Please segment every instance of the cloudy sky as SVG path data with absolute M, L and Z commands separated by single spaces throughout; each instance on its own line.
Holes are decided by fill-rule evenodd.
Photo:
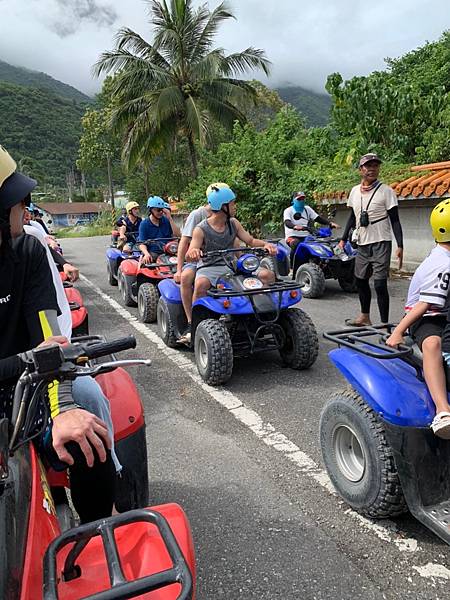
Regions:
M 384 57 L 396 57 L 429 41 L 436 40 L 445 29 L 450 29 L 450 0 L 382 0 L 367 2 L 357 0 L 230 0 L 238 21 L 231 21 L 223 26 L 216 42 L 230 52 L 240 50 L 251 45 L 264 49 L 273 64 L 271 85 L 293 83 L 321 92 L 328 74 L 335 71 L 341 72 L 345 78 L 383 68 Z M 99 83 L 91 77 L 90 68 L 101 52 L 113 47 L 115 34 L 120 27 L 128 26 L 150 40 L 152 33 L 147 21 L 147 8 L 144 0 L 0 0 L 0 59 L 13 64 L 45 72 L 90 94 L 98 91 Z M 209 0 L 208 4 L 214 8 L 219 1 Z

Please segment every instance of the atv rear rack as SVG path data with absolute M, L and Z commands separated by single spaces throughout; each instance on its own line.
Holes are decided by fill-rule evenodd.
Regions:
M 57 555 L 66 545 L 73 544 L 65 560 L 62 576 L 66 582 L 82 576 L 81 567 L 75 563 L 84 549 L 92 538 L 101 535 L 111 588 L 85 597 L 86 599 L 105 600 L 120 600 L 134 597 L 178 583 L 182 588 L 177 600 L 191 600 L 193 592 L 193 582 L 190 570 L 177 541 L 167 520 L 162 514 L 154 510 L 140 509 L 85 524 L 67 531 L 54 540 L 47 549 L 44 559 L 44 569 L 43 600 L 59 600 L 58 583 L 60 576 L 57 570 Z M 172 568 L 131 581 L 127 580 L 123 571 L 114 532 L 118 527 L 140 522 L 145 522 L 156 526 L 172 562 Z
M 422 361 L 419 357 L 415 355 L 413 347 L 405 344 L 399 344 L 396 348 L 385 345 L 385 342 L 395 325 L 391 324 L 380 325 L 348 328 L 329 332 L 324 332 L 323 337 L 335 343 L 339 346 L 344 346 L 371 358 L 384 360 L 395 359 L 399 359 L 404 361 L 415 369 L 418 379 L 423 380 L 422 370 L 423 366 Z M 370 339 L 377 336 L 378 340 Z
M 208 290 L 207 295 L 208 295 L 216 299 L 223 298 L 228 298 L 244 296 L 254 296 L 259 294 L 274 293 L 278 293 L 286 291 L 301 290 L 301 286 L 296 282 L 275 282 L 275 283 L 265 287 L 253 290 L 237 290 L 237 291 L 226 289 L 220 289 L 216 288 Z

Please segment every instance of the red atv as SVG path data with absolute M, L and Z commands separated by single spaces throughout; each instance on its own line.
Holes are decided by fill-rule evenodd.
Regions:
M 126 306 L 138 306 L 138 314 L 141 321 L 145 323 L 156 322 L 159 295 L 158 283 L 165 279 L 172 279 L 176 269 L 177 261 L 178 239 L 165 239 L 147 240 L 145 244 L 157 243 L 161 244 L 161 253 L 152 264 L 144 265 L 141 258 L 139 261 L 132 259 L 121 261 L 118 272 L 118 280 L 119 290 Z
M 66 274 L 64 272 L 60 272 L 60 276 L 63 282 L 65 292 L 71 312 L 72 322 L 72 337 L 85 336 L 89 334 L 89 330 L 88 313 L 83 301 L 81 294 L 68 279 Z
M 69 600 L 92 598 L 99 600 L 132 598 L 138 596 L 154 600 L 193 600 L 195 591 L 195 563 L 192 537 L 187 519 L 182 509 L 174 503 L 145 509 L 148 499 L 148 479 L 143 408 L 135 386 L 128 374 L 118 367 L 133 364 L 149 364 L 149 361 L 115 361 L 96 363 L 95 359 L 135 346 L 135 338 L 127 338 L 108 343 L 92 337 L 63 348 L 55 345 L 40 348 L 28 353 L 28 366 L 16 384 L 12 420 L 0 419 L 0 550 L 2 557 L 0 568 L 0 597 L 17 600 Z M 31 440 L 40 433 L 30 429 L 35 420 L 37 397 L 47 382 L 74 378 L 86 375 L 96 376 L 111 404 L 115 431 L 116 451 L 124 469 L 124 477 L 116 495 L 116 509 L 128 512 L 65 530 L 71 511 L 67 501 L 55 505 L 55 498 L 62 496 L 54 490 L 59 486 L 69 487 L 66 472 L 46 471 Z M 41 429 L 47 427 L 45 418 Z

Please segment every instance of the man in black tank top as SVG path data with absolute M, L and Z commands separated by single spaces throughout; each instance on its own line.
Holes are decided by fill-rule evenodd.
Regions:
M 208 196 L 208 202 L 213 214 L 194 229 L 192 240 L 186 258 L 190 261 L 197 262 L 202 260 L 203 253 L 213 250 L 221 250 L 233 247 L 236 237 L 247 246 L 265 248 L 271 255 L 275 255 L 277 250 L 274 245 L 255 238 L 245 230 L 235 217 L 236 211 L 236 196 L 232 189 L 214 189 Z M 230 271 L 224 262 L 218 263 L 214 261 L 210 263 L 203 261 L 196 275 L 194 291 L 193 302 L 206 295 L 209 288 L 216 285 L 217 278 Z M 275 281 L 275 275 L 270 269 L 260 268 L 257 275 L 264 285 L 269 285 Z

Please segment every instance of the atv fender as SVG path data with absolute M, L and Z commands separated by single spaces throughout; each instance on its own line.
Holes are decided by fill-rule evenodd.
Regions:
M 180 289 L 180 286 L 172 279 L 167 279 L 162 281 L 158 284 L 158 288 L 161 296 L 163 297 L 167 304 L 182 304 Z
M 124 275 L 136 277 L 138 270 L 138 261 L 137 261 L 133 259 L 128 259 L 121 262 L 120 267 L 121 270 Z
M 116 248 L 108 248 L 106 254 L 108 260 L 110 261 L 114 261 L 118 259 L 122 254 L 121 250 L 119 250 Z
M 114 429 L 114 439 L 117 442 L 133 434 L 144 425 L 144 415 L 142 403 L 133 380 L 127 372 L 122 368 L 118 368 L 110 373 L 97 376 L 96 380 L 101 387 L 103 392 L 109 401 L 111 409 L 111 413 Z
M 372 358 L 347 348 L 338 348 L 329 353 L 330 359 L 351 385 L 364 399 L 367 403 L 384 421 L 395 426 L 412 427 L 428 427 L 435 415 L 435 409 L 431 397 L 425 384 L 417 378 L 416 369 L 399 359 L 384 360 Z

